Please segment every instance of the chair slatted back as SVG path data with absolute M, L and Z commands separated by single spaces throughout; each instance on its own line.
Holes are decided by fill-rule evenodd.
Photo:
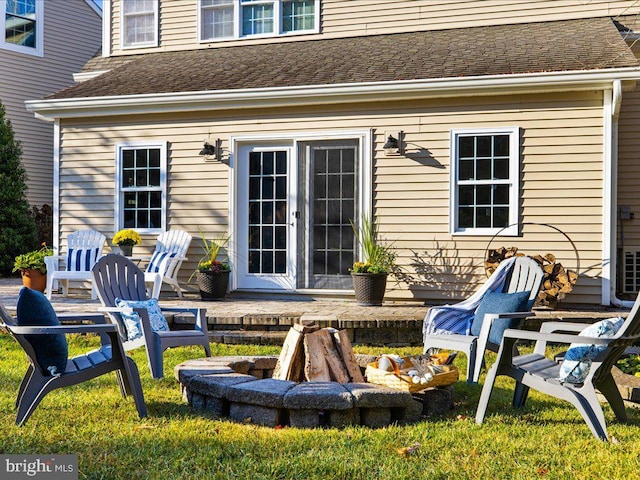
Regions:
M 629 314 L 615 336 L 615 340 L 608 345 L 606 349 L 602 352 L 594 359 L 590 372 L 593 372 L 593 380 L 596 385 L 610 373 L 611 369 L 623 354 L 627 347 L 629 347 L 640 341 L 640 291 Z
M 67 255 L 66 257 L 67 271 L 90 271 L 93 266 L 102 253 L 106 238 L 102 233 L 94 230 L 78 230 L 71 233 L 67 236 Z
M 171 259 L 175 257 L 186 257 L 192 238 L 188 232 L 181 230 L 173 229 L 159 234 L 151 260 L 146 269 L 147 272 L 158 273 L 171 278 L 174 274 L 174 269 L 180 266 L 180 262 L 172 262 Z
M 91 270 L 98 296 L 103 306 L 112 308 L 116 307 L 116 298 L 127 300 L 147 300 L 144 273 L 137 265 L 125 256 L 117 254 L 108 254 L 98 260 Z M 110 317 L 115 320 L 123 342 L 127 341 L 126 327 L 122 318 L 119 313 L 110 313 Z
M 530 257 L 522 256 L 517 258 L 510 274 L 510 278 L 505 285 L 505 293 L 513 293 L 518 292 L 531 291 L 529 300 L 535 300 L 544 276 L 544 272 L 538 263 Z

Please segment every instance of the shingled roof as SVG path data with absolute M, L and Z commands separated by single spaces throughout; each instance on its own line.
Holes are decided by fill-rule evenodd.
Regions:
M 58 99 L 182 92 L 190 92 L 359 83 L 549 72 L 560 72 L 633 67 L 640 65 L 611 19 L 607 18 L 588 19 L 391 34 L 333 39 L 326 39 L 144 54 L 127 59 L 116 57 L 116 62 L 93 60 L 92 68 L 98 70 L 112 68 L 109 72 L 56 93 L 47 99 Z

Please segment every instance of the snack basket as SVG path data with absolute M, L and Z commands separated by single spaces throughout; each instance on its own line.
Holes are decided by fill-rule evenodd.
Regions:
M 370 363 L 366 366 L 365 375 L 367 382 L 413 393 L 421 391 L 429 388 L 449 385 L 458 381 L 459 375 L 457 367 L 453 365 L 434 365 L 435 372 L 432 379 L 426 383 L 414 383 L 412 377 L 407 374 L 408 370 L 413 368 L 412 357 L 403 357 L 404 363 L 402 364 L 410 367 L 401 369 L 391 358 L 387 357 L 390 361 L 393 367 L 393 371 L 382 370 L 378 368 L 378 361 Z

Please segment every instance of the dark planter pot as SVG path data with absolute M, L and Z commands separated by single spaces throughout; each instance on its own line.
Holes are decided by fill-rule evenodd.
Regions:
M 47 278 L 46 273 L 42 274 L 39 270 L 21 270 L 22 281 L 24 286 L 28 288 L 42 292 L 44 292 L 46 287 L 46 282 Z
M 131 257 L 132 255 L 133 245 L 120 245 L 119 247 L 121 252 L 124 256 Z
M 382 305 L 386 288 L 387 274 L 355 273 L 351 273 L 356 298 L 358 305 L 371 306 L 377 306 Z
M 196 279 L 198 287 L 199 288 L 202 300 L 207 300 L 211 301 L 224 299 L 227 292 L 230 272 L 228 271 L 216 273 L 214 272 L 202 272 L 198 271 L 196 274 Z

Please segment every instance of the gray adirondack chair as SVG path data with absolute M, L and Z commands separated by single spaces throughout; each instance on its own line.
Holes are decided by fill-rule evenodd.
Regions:
M 142 336 L 133 340 L 128 339 L 125 323 L 121 314 L 122 310 L 117 307 L 116 299 L 141 301 L 147 299 L 145 288 L 145 273 L 128 258 L 117 254 L 108 254 L 100 259 L 93 267 L 92 272 L 98 295 L 103 306 L 101 310 L 107 312 L 112 322 L 117 326 L 125 352 L 145 345 L 152 377 L 158 379 L 163 377 L 163 353 L 167 348 L 191 345 L 200 345 L 204 348 L 206 356 L 211 356 L 207 326 L 206 309 L 196 308 L 161 308 L 162 312 L 179 313 L 189 313 L 194 316 L 195 320 L 194 328 L 189 330 L 165 331 L 156 332 L 152 330 L 147 310 L 143 308 L 133 308 L 140 318 Z
M 477 383 L 484 360 L 486 350 L 497 352 L 500 345 L 489 342 L 490 329 L 497 319 L 511 319 L 523 321 L 526 317 L 531 316 L 532 312 L 523 312 L 499 313 L 485 314 L 480 334 L 476 336 L 469 334 L 424 334 L 423 338 L 425 354 L 429 349 L 443 349 L 463 352 L 467 357 L 467 383 Z M 538 263 L 529 257 L 521 256 L 510 261 L 508 276 L 505 282 L 504 293 L 510 293 L 531 291 L 529 298 L 533 304 L 540 288 L 544 273 Z M 486 285 L 464 302 L 452 306 L 436 307 L 431 307 L 437 309 L 448 309 L 447 315 L 472 315 L 484 295 L 490 288 L 491 278 Z M 491 277 L 497 276 L 500 272 L 496 271 Z
M 81 383 L 114 371 L 123 397 L 129 394 L 133 396 L 139 418 L 147 417 L 147 412 L 137 366 L 133 360 L 126 355 L 115 326 L 107 324 L 46 326 L 18 326 L 4 306 L 0 303 L 0 318 L 7 329 L 24 350 L 29 361 L 29 366 L 20 385 L 15 405 L 17 409 L 16 425 L 21 426 L 26 422 L 44 397 L 53 390 Z M 36 334 L 59 334 L 57 333 L 69 334 L 73 333 L 80 334 L 92 333 L 99 334 L 101 338 L 101 348 L 69 359 L 65 371 L 59 376 L 51 376 L 40 367 L 36 359 L 36 352 L 25 336 Z M 104 315 L 99 315 L 99 321 L 104 321 Z M 58 318 L 64 320 L 63 315 Z
M 577 335 L 587 325 L 564 322 L 545 322 L 539 332 L 534 332 L 509 329 L 505 331 L 496 361 L 488 372 L 479 402 L 475 423 L 481 424 L 484 420 L 496 377 L 500 375 L 504 375 L 516 379 L 513 400 L 514 407 L 524 407 L 530 388 L 569 402 L 577 408 L 595 437 L 607 441 L 608 436 L 604 414 L 596 393 L 596 389 L 605 397 L 619 421 L 626 422 L 627 418 L 624 403 L 611 372 L 612 368 L 628 347 L 640 339 L 640 293 L 629 315 L 614 337 L 610 338 L 596 338 Z M 547 342 L 566 344 L 575 343 L 607 346 L 593 361 L 583 384 L 563 383 L 559 381 L 560 364 L 545 356 Z M 514 357 L 511 352 L 514 344 L 518 339 L 536 341 L 533 353 Z

